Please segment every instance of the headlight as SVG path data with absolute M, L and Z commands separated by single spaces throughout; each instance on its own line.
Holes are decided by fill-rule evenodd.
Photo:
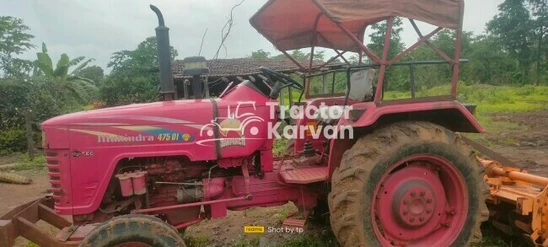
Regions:
M 48 147 L 48 143 L 47 143 L 45 131 L 42 131 L 42 136 L 41 134 L 42 142 L 42 146 L 43 148 L 47 148 Z

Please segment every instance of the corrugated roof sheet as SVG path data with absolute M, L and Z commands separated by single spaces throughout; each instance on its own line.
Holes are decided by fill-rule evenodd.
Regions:
M 290 72 L 299 70 L 299 67 L 286 57 L 279 57 L 275 58 L 245 58 L 223 59 L 208 60 L 207 65 L 210 71 L 209 76 L 215 77 L 238 76 L 258 74 L 260 73 L 259 67 L 263 66 L 281 72 Z M 183 78 L 184 65 L 182 60 L 175 60 L 172 64 L 174 78 Z M 303 60 L 298 62 L 307 69 L 310 62 L 307 60 Z M 313 68 L 317 68 L 323 64 L 323 61 L 314 61 Z

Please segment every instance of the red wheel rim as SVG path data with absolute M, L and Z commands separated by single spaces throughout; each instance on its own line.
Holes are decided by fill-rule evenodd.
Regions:
M 468 193 L 465 181 L 462 175 L 450 162 L 443 158 L 428 154 L 409 157 L 398 162 L 385 173 L 376 187 L 371 209 L 371 217 L 375 233 L 380 243 L 384 246 L 448 246 L 455 241 L 462 230 L 468 214 Z

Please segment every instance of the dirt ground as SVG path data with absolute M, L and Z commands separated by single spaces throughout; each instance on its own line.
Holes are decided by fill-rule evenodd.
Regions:
M 548 176 L 548 112 L 529 112 L 531 113 L 498 114 L 490 116 L 494 122 L 507 123 L 513 126 L 511 129 L 499 130 L 487 133 L 482 136 L 475 136 L 476 139 L 509 158 L 521 168 L 526 169 L 529 173 Z M 292 233 L 243 234 L 243 227 L 251 225 L 265 226 L 266 230 L 270 227 L 280 227 L 284 218 L 297 209 L 291 203 L 283 206 L 266 208 L 255 208 L 237 212 L 229 212 L 227 217 L 199 223 L 188 228 L 185 234 L 192 236 L 190 245 L 197 246 L 246 246 L 252 244 L 256 245 L 267 246 L 297 237 L 302 234 Z M 22 171 L 18 174 L 30 176 L 34 182 L 30 185 L 22 185 L 0 184 L 0 215 L 6 213 L 11 208 L 22 203 L 35 199 L 44 195 L 49 186 L 46 174 L 26 171 Z M 315 238 L 322 238 L 330 233 L 327 229 L 313 225 L 308 225 L 303 234 L 312 235 Z M 325 243 L 329 246 L 334 246 L 336 243 Z
M 0 215 L 2 215 L 8 211 L 12 208 L 30 201 L 44 196 L 49 188 L 49 184 L 48 180 L 47 175 L 43 173 L 39 173 L 32 171 L 19 171 L 18 174 L 29 177 L 34 181 L 28 185 L 20 185 L 12 184 L 0 183 Z
M 519 168 L 527 170 L 529 173 L 544 176 L 548 176 L 548 111 L 542 111 L 538 112 L 519 113 L 509 114 L 497 114 L 492 116 L 493 121 L 509 122 L 518 125 L 511 130 L 505 130 L 494 132 L 490 132 L 486 133 L 484 138 L 488 141 L 492 149 L 503 155 L 516 163 Z

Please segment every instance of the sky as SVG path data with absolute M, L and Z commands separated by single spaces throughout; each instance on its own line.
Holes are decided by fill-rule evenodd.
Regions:
M 201 55 L 209 59 L 214 56 L 221 39 L 221 29 L 227 20 L 231 7 L 242 0 L 0 0 L 0 15 L 7 15 L 21 18 L 35 37 L 32 41 L 38 49 L 28 51 L 19 57 L 34 60 L 41 42 L 45 42 L 55 63 L 61 54 L 66 52 L 71 58 L 82 56 L 95 59 L 94 64 L 105 69 L 112 53 L 122 50 L 132 50 L 147 37 L 156 35 L 154 29 L 157 25 L 156 15 L 149 9 L 149 4 L 153 4 L 160 8 L 170 30 L 171 45 L 177 49 L 179 54 L 178 59 L 198 55 L 202 36 L 207 28 L 207 32 Z M 235 11 L 235 24 L 226 43 L 227 53 L 221 52 L 219 58 L 232 58 L 249 56 L 251 52 L 260 49 L 276 54 L 280 53 L 249 24 L 249 19 L 267 0 L 246 0 Z M 484 32 L 485 25 L 497 12 L 497 7 L 503 0 L 465 0 L 464 30 L 479 34 Z M 418 38 L 411 26 L 404 21 L 403 41 L 409 46 Z M 429 33 L 429 27 L 425 26 L 423 33 Z

